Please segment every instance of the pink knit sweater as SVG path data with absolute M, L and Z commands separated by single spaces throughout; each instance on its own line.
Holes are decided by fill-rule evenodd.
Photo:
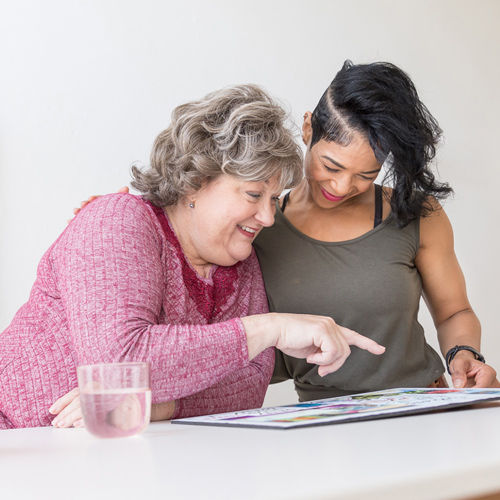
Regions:
M 0 428 L 39 426 L 49 425 L 52 419 L 47 410 L 55 400 L 76 386 L 76 365 L 101 362 L 144 361 L 150 362 L 153 403 L 177 400 L 175 418 L 261 406 L 273 370 L 274 354 L 270 348 L 249 362 L 245 335 L 240 317 L 267 312 L 267 301 L 258 263 L 254 253 L 246 260 L 232 267 L 215 267 L 209 279 L 200 278 L 186 261 L 164 213 L 135 195 L 115 194 L 102 197 L 86 206 L 41 259 L 29 300 L 17 313 L 9 327 L 0 336 Z

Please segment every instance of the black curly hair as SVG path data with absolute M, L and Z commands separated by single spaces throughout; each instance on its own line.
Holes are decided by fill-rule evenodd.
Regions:
M 430 198 L 443 199 L 454 192 L 448 184 L 437 182 L 429 166 L 436 153 L 436 146 L 442 134 L 439 124 L 420 100 L 414 85 L 408 75 L 394 64 L 383 62 L 356 65 L 347 59 L 312 113 L 312 137 L 310 147 L 322 139 L 346 146 L 352 141 L 354 132 L 361 133 L 369 142 L 380 165 L 386 161 L 388 167 L 385 180 L 390 179 L 393 185 L 391 208 L 399 226 L 404 226 L 413 220 L 429 214 L 433 209 Z

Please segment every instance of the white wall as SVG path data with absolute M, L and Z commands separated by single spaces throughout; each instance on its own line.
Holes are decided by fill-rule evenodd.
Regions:
M 27 298 L 40 256 L 64 227 L 73 207 L 91 194 L 109 192 L 129 182 L 129 165 L 137 159 L 146 163 L 154 136 L 168 125 L 170 112 L 175 105 L 231 83 L 257 82 L 284 101 L 299 124 L 304 111 L 312 109 L 346 57 L 358 63 L 384 59 L 398 64 L 412 76 L 422 97 L 445 131 L 445 140 L 438 156 L 439 174 L 455 188 L 456 196 L 445 205 L 455 229 L 457 252 L 467 278 L 470 298 L 484 326 L 483 352 L 500 369 L 500 345 L 497 322 L 499 268 L 495 265 L 500 248 L 496 194 L 500 173 L 497 157 L 500 67 L 498 63 L 500 4 L 497 0 L 407 0 L 325 1 L 268 0 L 238 1 L 86 0 L 18 0 L 2 4 L 0 23 L 0 232 L 0 330 L 7 326 L 15 311 Z M 291 397 L 290 387 L 274 389 L 272 400 Z M 422 316 L 430 339 L 436 336 L 427 315 Z

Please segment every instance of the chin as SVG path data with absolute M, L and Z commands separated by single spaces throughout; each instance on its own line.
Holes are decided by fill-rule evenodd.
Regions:
M 227 254 L 225 256 L 218 259 L 213 259 L 212 263 L 217 265 L 227 267 L 232 266 L 243 260 L 244 260 L 249 257 L 250 253 L 249 251 L 249 253 L 243 256 L 232 254 L 231 255 Z
M 232 264 L 228 264 L 230 265 L 234 265 L 238 262 L 245 260 L 251 255 L 252 250 L 252 246 L 250 244 L 248 249 L 239 249 L 239 251 L 232 252 L 229 256 L 233 260 Z
M 231 247 L 223 249 L 218 255 L 211 255 L 212 259 L 206 259 L 219 266 L 231 266 L 236 264 L 241 261 L 245 260 L 251 255 L 253 247 L 251 243 L 245 244 L 240 243 Z
M 232 266 L 245 259 L 236 259 L 231 257 L 227 257 L 223 259 L 218 259 L 215 263 L 215 261 L 212 263 L 218 265 L 216 266 L 228 267 Z

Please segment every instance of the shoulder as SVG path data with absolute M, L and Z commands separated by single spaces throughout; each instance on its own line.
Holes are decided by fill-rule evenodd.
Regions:
M 157 218 L 151 205 L 139 196 L 125 193 L 116 193 L 101 196 L 84 207 L 74 219 L 72 224 L 83 225 L 98 223 L 100 227 L 116 227 L 121 225 L 132 226 L 148 226 L 157 224 Z
M 426 202 L 427 214 L 420 216 L 420 224 L 421 228 L 430 228 L 447 226 L 451 226 L 450 222 L 444 209 L 440 203 L 433 197 L 427 197 Z
M 152 207 L 139 196 L 122 193 L 115 193 L 102 196 L 93 201 L 81 210 L 67 228 L 70 233 L 79 233 L 83 236 L 87 234 L 103 234 L 117 236 L 134 235 L 134 239 L 143 237 L 146 233 L 153 234 L 161 234 L 161 227 Z
M 126 193 L 114 193 L 101 196 L 87 205 L 78 215 L 77 217 L 84 216 L 108 215 L 132 212 L 139 214 L 137 215 L 151 213 L 149 206 L 140 196 L 133 195 Z
M 420 247 L 425 248 L 431 245 L 447 245 L 453 242 L 453 230 L 449 219 L 444 209 L 438 201 L 433 197 L 428 197 L 427 203 L 429 210 L 427 214 L 420 217 Z

